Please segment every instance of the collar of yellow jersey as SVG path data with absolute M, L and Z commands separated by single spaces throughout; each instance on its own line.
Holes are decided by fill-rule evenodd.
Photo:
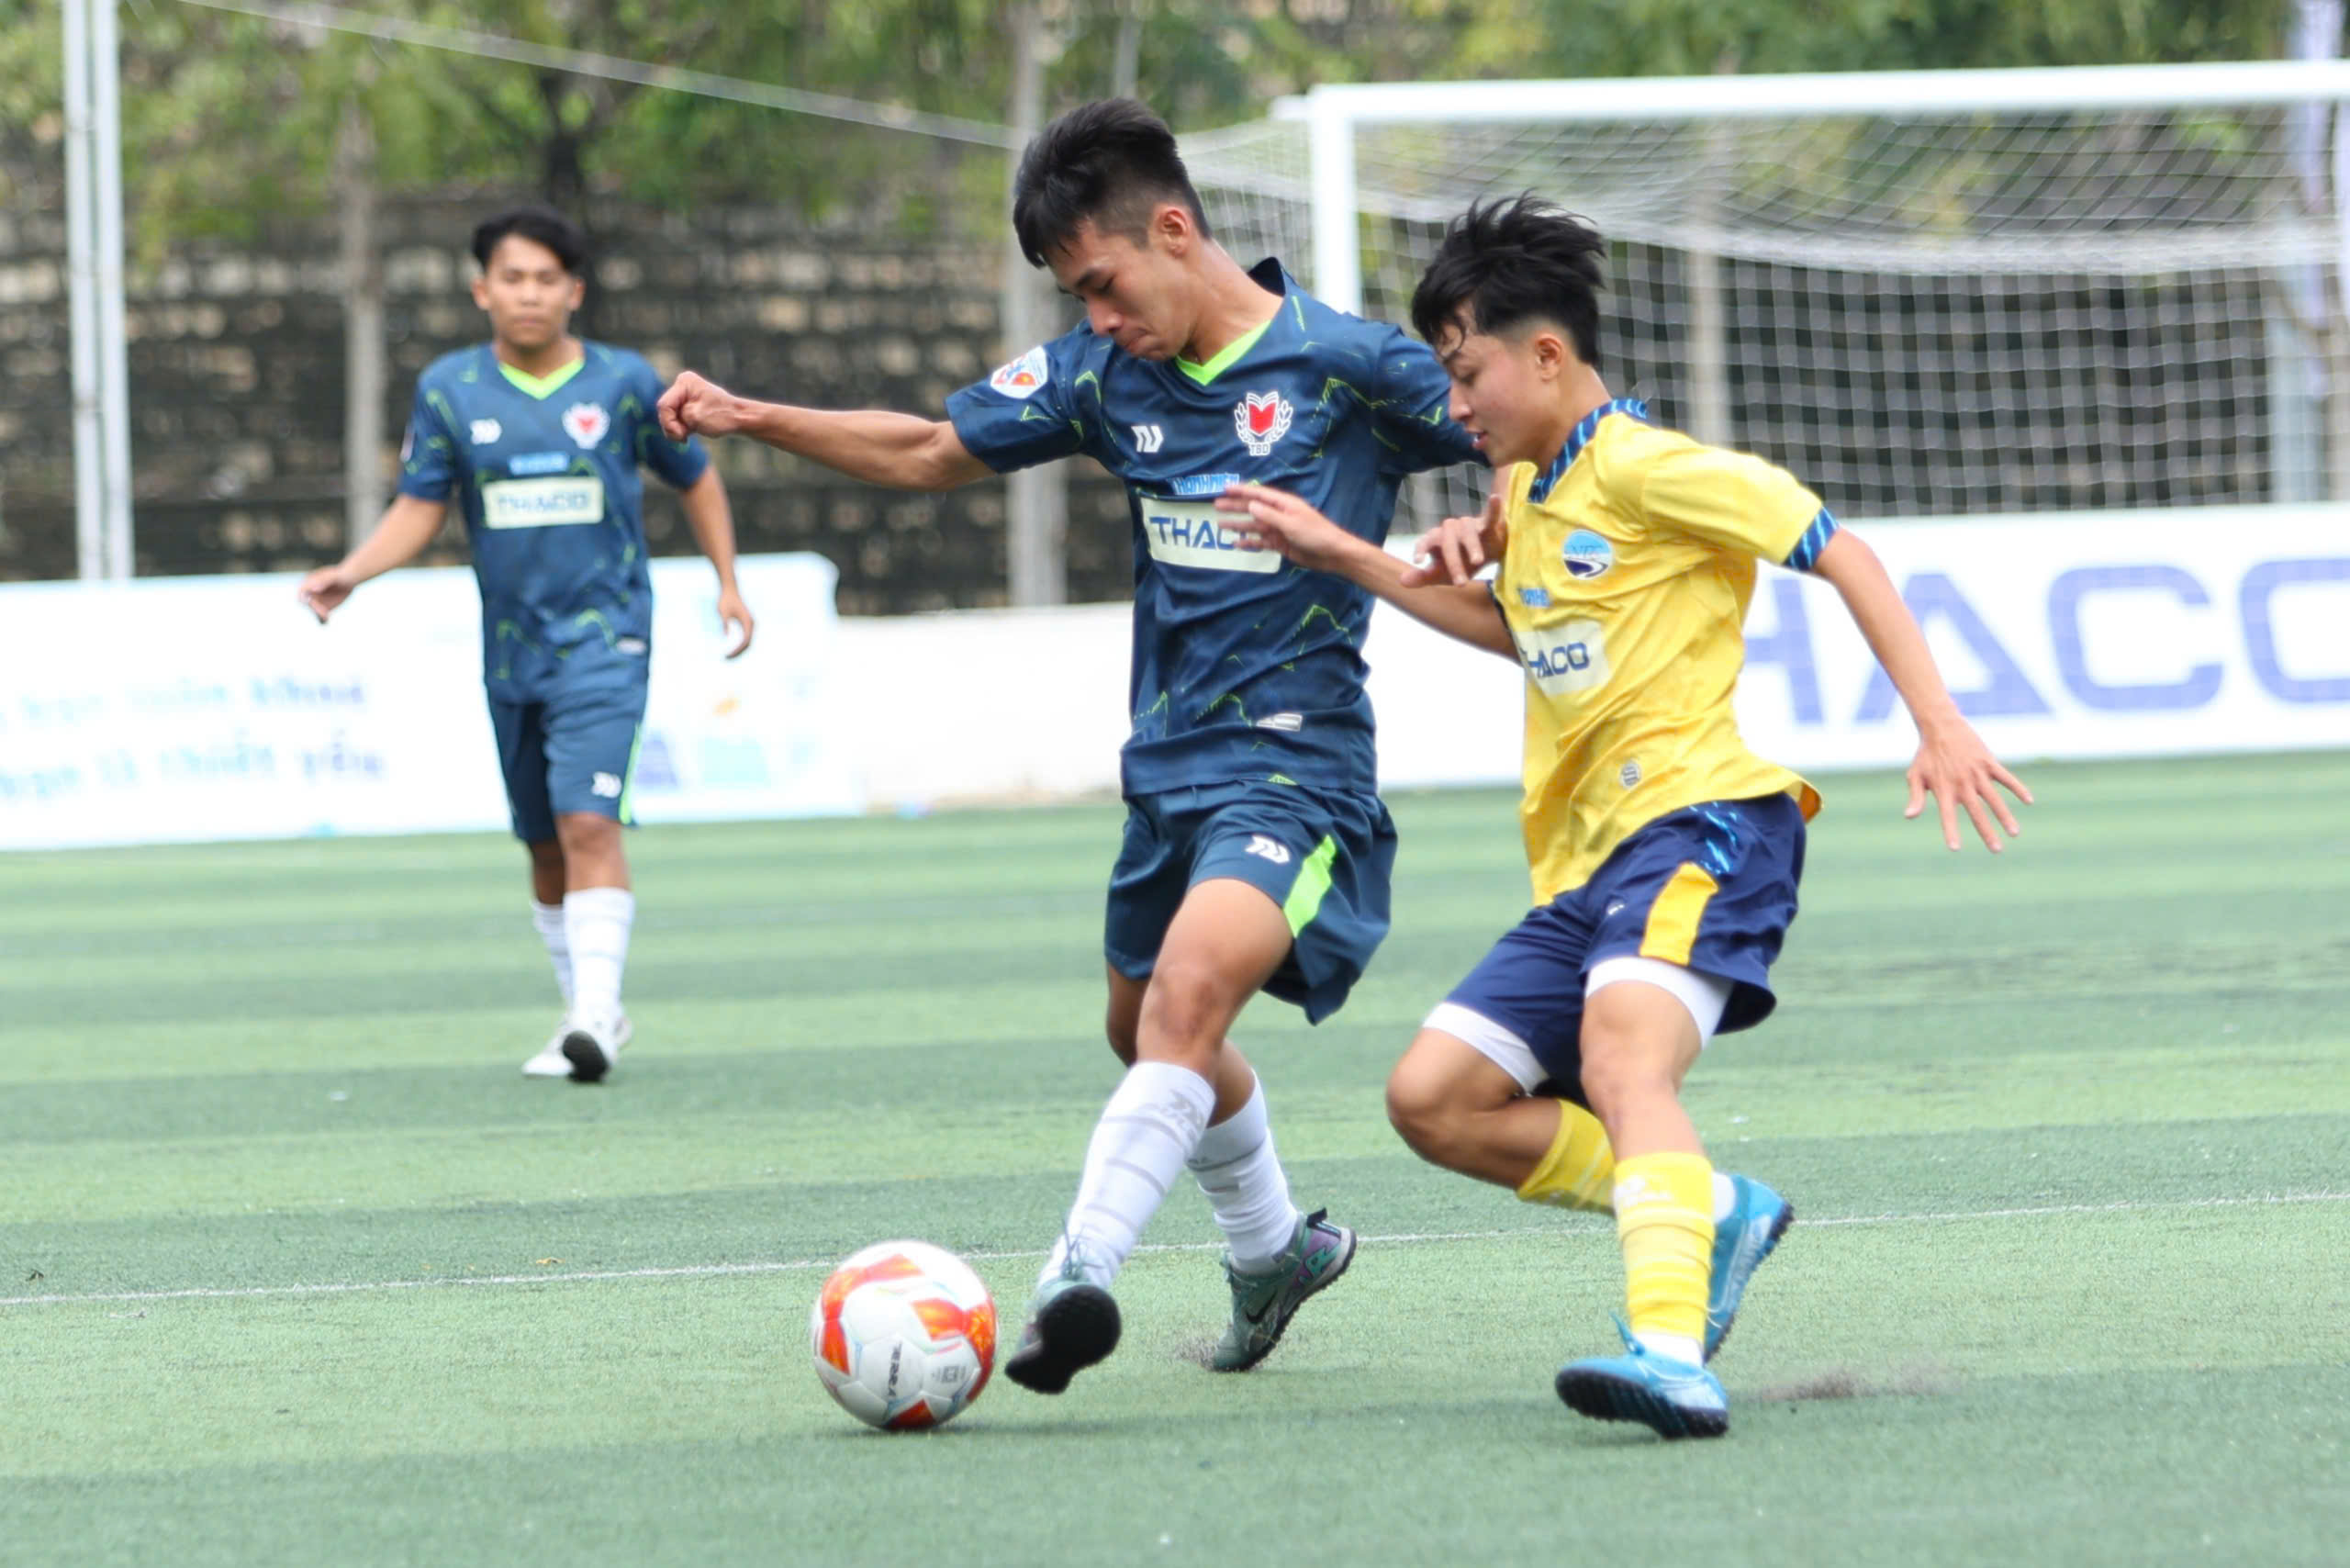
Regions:
M 1561 453 L 1534 481 L 1529 492 L 1529 499 L 1537 503 L 1546 500 L 1552 488 L 1563 477 L 1596 431 L 1602 420 L 1612 414 L 1626 414 L 1646 423 L 1649 414 L 1646 403 L 1639 398 L 1611 399 L 1588 413 L 1572 431 Z

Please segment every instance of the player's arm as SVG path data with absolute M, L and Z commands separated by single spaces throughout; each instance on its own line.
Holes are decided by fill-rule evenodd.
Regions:
M 1451 523 L 1423 539 L 1420 555 L 1428 564 L 1416 566 L 1402 561 L 1379 545 L 1340 528 L 1301 498 L 1253 483 L 1232 486 L 1218 501 L 1218 510 L 1234 519 L 1233 527 L 1245 546 L 1273 550 L 1301 566 L 1337 576 L 1362 588 L 1445 635 L 1516 662 L 1518 656 L 1498 608 L 1485 583 L 1458 578 L 1430 543 L 1451 529 Z M 1451 520 L 1471 524 L 1471 532 L 1483 535 L 1485 524 L 1498 521 L 1496 498 L 1483 520 Z
M 740 398 L 691 371 L 682 373 L 659 399 L 657 412 L 664 431 L 674 441 L 696 434 L 712 438 L 740 433 L 861 480 L 897 488 L 934 491 L 955 487 L 991 475 L 995 471 L 968 450 L 951 422 L 882 410 L 822 410 Z
M 737 636 L 725 656 L 730 659 L 740 656 L 751 645 L 755 622 L 741 595 L 736 577 L 736 542 L 729 500 L 714 464 L 705 468 L 699 477 L 678 492 L 680 504 L 697 546 L 711 563 L 718 578 L 717 609 L 722 626 L 733 629 Z
M 2028 789 L 1998 761 L 1962 715 L 1941 676 L 1922 633 L 1874 552 L 1853 533 L 1841 529 L 1830 535 L 1808 568 L 1834 587 L 1905 703 L 1919 734 L 1919 749 L 1907 775 L 1910 792 L 1905 816 L 1918 817 L 1930 792 L 1937 801 L 1945 844 L 1954 852 L 1962 846 L 1956 812 L 1963 807 L 1989 849 L 1996 853 L 2003 847 L 1992 818 L 2012 836 L 2021 828 L 1996 785 L 2003 786 L 2026 804 L 2033 800 Z
M 411 562 L 440 533 L 448 503 L 404 494 L 396 497 L 373 532 L 338 564 L 308 573 L 297 593 L 300 600 L 322 623 L 363 582 Z

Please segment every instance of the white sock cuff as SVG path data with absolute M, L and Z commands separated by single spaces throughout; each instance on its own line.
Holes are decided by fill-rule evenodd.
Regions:
M 1188 1163 L 1195 1170 L 1234 1162 L 1254 1153 L 1269 1137 L 1270 1124 L 1265 1095 L 1259 1078 L 1244 1105 L 1225 1121 L 1207 1126 Z
M 564 906 L 560 903 L 543 903 L 532 898 L 532 904 L 533 925 L 543 935 L 559 933 L 564 916 Z
M 1213 1083 L 1200 1074 L 1174 1063 L 1145 1060 L 1133 1063 L 1112 1097 L 1113 1105 L 1157 1103 L 1190 1114 L 1192 1124 L 1203 1130 L 1215 1104 Z
M 634 903 L 632 890 L 627 888 L 607 887 L 592 887 L 566 892 L 562 909 L 567 913 L 575 912 L 593 916 L 615 917 L 625 920 L 632 917 Z

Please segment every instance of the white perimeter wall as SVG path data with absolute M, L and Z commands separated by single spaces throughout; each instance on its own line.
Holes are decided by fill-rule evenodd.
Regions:
M 503 827 L 507 819 L 480 694 L 478 609 L 468 573 L 404 572 L 369 585 L 324 629 L 293 603 L 294 577 L 274 576 L 0 587 L 0 848 Z M 2093 513 L 1863 527 L 1921 620 L 1953 689 L 1998 753 L 2013 760 L 2350 746 L 2350 509 L 2314 507 Z M 1125 724 L 1129 615 L 1124 605 L 845 621 L 834 617 L 832 569 L 814 556 L 768 556 L 742 565 L 760 637 L 744 661 L 722 660 L 707 568 L 696 560 L 657 562 L 655 679 L 635 798 L 646 822 L 825 813 L 1114 791 Z M 1915 736 L 1830 588 L 1772 570 L 1756 594 L 1739 715 L 1754 749 L 1799 769 L 1906 764 Z M 1368 642 L 1388 786 L 1510 782 L 1516 778 L 1524 683 L 1505 662 L 1451 644 L 1382 607 Z
M 1962 704 L 2002 757 L 2024 760 L 2350 746 L 2350 509 L 2327 506 L 2036 516 L 1860 527 L 1905 592 Z M 1125 734 L 1128 615 L 1123 605 L 843 622 L 841 672 L 867 787 L 874 801 L 910 801 L 1116 789 L 1116 750 Z M 1820 581 L 1769 568 L 1757 588 L 1739 712 L 1747 740 L 1760 753 L 1804 770 L 1907 765 L 1915 732 L 1832 589 Z M 1382 606 L 1368 640 L 1383 784 L 1397 787 L 1516 781 L 1522 734 L 1523 678 L 1507 662 L 1455 644 Z M 908 704 L 905 692 L 954 692 L 947 701 Z

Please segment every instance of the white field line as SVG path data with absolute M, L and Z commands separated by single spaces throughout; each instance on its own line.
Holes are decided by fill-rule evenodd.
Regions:
M 600 1271 L 312 1283 L 247 1287 L 207 1287 L 104 1294 L 63 1294 L 0 1297 L 0 1308 L 91 1304 L 137 1304 L 172 1301 L 297 1297 L 436 1289 L 703 1278 L 814 1271 L 833 1268 L 837 1258 Z M 2169 1201 L 2051 1205 L 1904 1215 L 1889 1214 L 1798 1218 L 1800 1227 L 1867 1226 L 2342 1203 L 2350 1202 L 2350 1192 L 2313 1192 Z M 1468 1231 L 1365 1235 L 1360 1240 L 1382 1246 L 1546 1238 L 1561 1233 L 1552 1225 Z M 1136 1254 L 1200 1252 L 1218 1249 L 1221 1243 L 1142 1244 Z M 966 1258 L 981 1261 L 1042 1260 L 1045 1249 L 965 1253 Z

